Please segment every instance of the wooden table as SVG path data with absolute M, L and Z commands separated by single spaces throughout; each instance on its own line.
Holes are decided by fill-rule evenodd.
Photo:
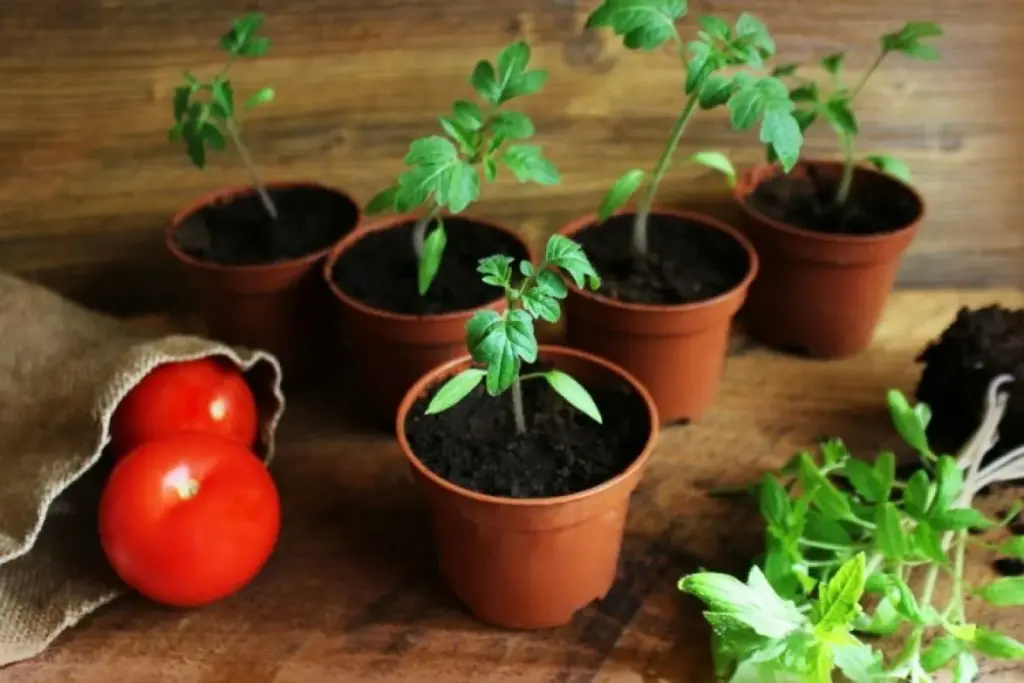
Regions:
M 677 593 L 676 579 L 697 567 L 743 571 L 758 548 L 760 529 L 756 509 L 742 499 L 709 497 L 713 487 L 747 482 L 824 435 L 840 435 L 855 452 L 868 455 L 896 443 L 884 407 L 884 392 L 892 386 L 911 393 L 921 368 L 913 363 L 916 353 L 948 324 L 959 306 L 996 302 L 1024 306 L 1022 291 L 929 292 L 896 293 L 871 351 L 840 362 L 817 362 L 779 355 L 757 347 L 737 336 L 717 403 L 700 425 L 666 429 L 632 505 L 619 580 L 606 600 L 583 611 L 570 626 L 547 633 L 509 633 L 476 624 L 445 590 L 435 572 L 426 516 L 392 437 L 347 422 L 342 400 L 326 396 L 293 396 L 282 425 L 279 454 L 272 468 L 284 501 L 284 526 L 278 549 L 263 573 L 240 594 L 201 610 L 171 612 L 131 595 L 106 607 L 58 639 L 43 656 L 0 670 L 2 682 L 145 683 L 166 681 L 259 683 L 420 682 L 696 683 L 710 680 L 706 630 L 696 602 Z M 1024 639 L 1024 609 L 991 611 L 972 603 L 977 619 Z M 1024 666 L 1001 662 L 985 662 L 983 683 L 1010 683 L 1024 678 Z M 970 572 L 979 577 L 991 572 L 988 557 L 975 555 Z

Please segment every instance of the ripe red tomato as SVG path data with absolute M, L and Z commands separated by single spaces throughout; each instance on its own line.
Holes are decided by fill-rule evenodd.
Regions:
M 180 434 L 144 444 L 127 454 L 116 463 L 102 493 L 99 508 L 99 533 L 102 547 L 112 567 L 125 583 L 156 602 L 177 607 L 199 606 L 225 597 L 244 587 L 258 574 L 274 549 L 280 529 L 280 503 L 276 487 L 264 463 L 241 444 L 212 434 Z
M 182 432 L 199 432 L 219 435 L 235 440 L 248 447 L 253 446 L 257 433 L 257 409 L 255 399 L 241 371 L 228 359 L 218 356 L 189 361 L 168 363 L 157 366 L 128 393 L 116 410 L 111 423 L 112 448 L 120 456 L 144 443 Z

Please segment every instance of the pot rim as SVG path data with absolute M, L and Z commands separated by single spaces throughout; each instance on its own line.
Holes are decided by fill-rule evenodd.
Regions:
M 914 230 L 926 219 L 928 210 L 924 198 L 914 186 L 867 165 L 857 164 L 854 172 L 880 177 L 897 185 L 912 198 L 919 208 L 915 218 L 902 227 L 892 231 L 867 235 L 832 234 L 818 232 L 790 224 L 767 216 L 754 208 L 745 200 L 761 183 L 750 183 L 748 188 L 742 180 L 737 183 L 733 191 L 733 198 L 743 212 L 753 219 L 776 230 L 798 238 L 813 241 L 835 244 L 863 244 L 880 243 L 899 238 Z M 799 163 L 806 166 L 827 167 L 842 167 L 842 162 L 826 158 L 802 158 Z M 770 164 L 761 162 L 746 170 L 742 175 L 745 178 L 750 176 L 754 170 L 765 168 L 780 169 L 778 162 Z
M 650 428 L 648 437 L 641 450 L 627 468 L 615 476 L 591 488 L 568 495 L 537 498 L 513 498 L 480 493 L 459 486 L 434 473 L 420 461 L 409 444 L 405 432 L 405 422 L 414 403 L 426 390 L 454 368 L 473 361 L 468 353 L 436 367 L 418 380 L 405 394 L 397 412 L 396 425 L 397 438 L 403 454 L 420 475 L 449 492 L 480 503 L 523 508 L 551 507 L 579 501 L 599 494 L 616 486 L 642 469 L 652 455 L 660 434 L 660 428 L 657 408 L 649 392 L 635 377 L 620 366 L 593 354 L 569 347 L 557 345 L 538 345 L 538 359 L 545 355 L 568 356 L 599 366 L 627 382 L 647 407 Z
M 357 228 L 330 247 L 321 272 L 323 278 L 334 296 L 348 306 L 367 316 L 398 322 L 406 322 L 411 323 L 424 320 L 443 322 L 455 321 L 469 317 L 481 311 L 491 309 L 505 299 L 500 295 L 481 305 L 473 308 L 436 314 L 418 314 L 398 313 L 374 307 L 344 292 L 334 281 L 332 275 L 335 266 L 342 255 L 370 233 L 394 229 L 408 222 L 417 220 L 418 215 L 411 213 L 405 213 L 362 222 Z M 457 218 L 481 224 L 511 237 L 522 246 L 526 253 L 526 257 L 532 264 L 535 260 L 534 249 L 513 229 L 499 222 L 469 214 L 460 214 L 453 216 L 442 214 L 444 218 Z
M 601 290 L 593 291 L 577 287 L 571 279 L 563 276 L 568 288 L 578 295 L 595 303 L 616 309 L 648 313 L 674 314 L 711 308 L 722 304 L 748 288 L 758 274 L 760 267 L 760 259 L 751 241 L 737 229 L 714 217 L 694 211 L 661 207 L 654 207 L 649 214 L 667 215 L 688 222 L 701 224 L 710 229 L 717 230 L 731 237 L 746 253 L 749 265 L 745 276 L 727 291 L 710 298 L 694 302 L 679 304 L 650 304 L 625 302 L 600 294 Z M 564 225 L 558 232 L 564 236 L 574 239 L 576 234 L 592 224 L 598 224 L 602 222 L 596 212 L 590 212 L 576 217 Z M 624 207 L 612 213 L 612 216 L 636 214 L 635 209 Z
M 174 235 L 188 217 L 220 199 L 255 191 L 255 186 L 251 184 L 225 186 L 202 194 L 186 204 L 176 212 L 164 232 L 165 246 L 175 258 L 192 268 L 213 272 L 231 272 L 257 274 L 308 266 L 325 257 L 336 244 L 353 232 L 358 231 L 362 216 L 362 208 L 348 191 L 311 180 L 274 180 L 263 183 L 269 189 L 311 187 L 334 193 L 349 201 L 355 209 L 355 221 L 349 232 L 325 247 L 309 254 L 291 259 L 272 263 L 228 265 L 198 259 L 182 251 L 175 242 Z

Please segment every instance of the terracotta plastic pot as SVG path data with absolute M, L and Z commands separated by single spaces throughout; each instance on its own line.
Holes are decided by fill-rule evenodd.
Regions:
M 569 291 L 564 308 L 566 334 L 569 345 L 608 359 L 636 377 L 650 392 L 663 422 L 698 421 L 713 402 L 723 371 L 732 319 L 741 307 L 749 285 L 758 270 L 758 257 L 745 237 L 724 223 L 702 214 L 657 208 L 652 214 L 676 217 L 683 221 L 724 233 L 736 241 L 747 254 L 749 266 L 746 276 L 730 290 L 716 297 L 695 303 L 676 305 L 651 305 L 623 302 L 576 287 L 568 279 Z M 571 220 L 560 232 L 570 238 L 599 221 L 595 213 Z
M 761 258 L 761 271 L 753 284 L 742 316 L 752 336 L 763 343 L 779 348 L 801 352 L 817 358 L 838 358 L 856 354 L 869 346 L 895 280 L 901 257 L 914 238 L 924 214 L 924 202 L 912 187 L 873 169 L 857 168 L 853 183 L 876 196 L 891 196 L 894 201 L 908 201 L 918 207 L 913 219 L 896 231 L 871 235 L 828 234 L 800 228 L 767 217 L 753 208 L 748 200 L 760 184 L 780 173 L 779 167 L 758 165 L 742 175 L 736 187 L 735 198 L 741 210 L 741 228 L 755 246 Z M 839 177 L 842 166 L 838 162 L 810 161 L 823 177 Z M 792 173 L 806 173 L 805 167 L 798 166 Z
M 430 510 L 441 574 L 453 591 L 481 621 L 506 628 L 525 629 L 553 628 L 570 622 L 575 612 L 607 594 L 615 580 L 630 498 L 642 476 L 658 435 L 656 407 L 646 389 L 623 369 L 590 354 L 558 346 L 540 346 L 539 358 L 585 382 L 597 382 L 615 377 L 626 381 L 648 406 L 650 436 L 627 470 L 601 485 L 569 496 L 529 499 L 505 498 L 477 493 L 452 484 L 425 467 L 412 451 L 405 434 L 406 418 L 417 399 L 432 386 L 463 370 L 472 363 L 468 355 L 449 362 L 424 375 L 406 394 L 397 412 L 397 438 Z
M 223 265 L 195 258 L 181 250 L 175 239 L 175 233 L 191 215 L 205 207 L 251 191 L 250 185 L 223 189 L 202 196 L 179 211 L 174 217 L 165 234 L 165 244 L 173 256 L 183 264 L 210 336 L 226 343 L 269 351 L 280 360 L 285 381 L 294 382 L 308 380 L 324 360 L 328 349 L 326 320 L 330 304 L 329 294 L 320 274 L 320 268 L 330 247 L 309 254 L 301 258 L 263 265 Z M 276 182 L 267 184 L 267 188 L 313 187 L 337 194 L 341 200 L 351 203 L 353 219 L 350 230 L 357 226 L 360 214 L 358 204 L 343 192 L 311 182 Z
M 322 273 L 334 298 L 334 322 L 343 333 L 338 337 L 343 340 L 347 379 L 360 387 L 360 404 L 369 416 L 391 425 L 398 406 L 408 389 L 421 377 L 435 367 L 465 353 L 465 325 L 477 311 L 488 309 L 503 311 L 507 305 L 499 290 L 495 288 L 496 298 L 484 305 L 473 309 L 426 316 L 395 313 L 373 307 L 345 293 L 334 281 L 333 271 L 340 257 L 367 235 L 400 226 L 416 220 L 416 215 L 399 215 L 364 223 L 358 231 L 347 236 L 334 247 L 326 260 Z M 459 217 L 505 233 L 521 245 L 531 262 L 534 256 L 528 244 L 511 229 L 491 221 L 469 216 Z

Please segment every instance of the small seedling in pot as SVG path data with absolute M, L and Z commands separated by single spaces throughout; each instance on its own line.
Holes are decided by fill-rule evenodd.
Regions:
M 513 412 L 517 433 L 522 434 L 526 429 L 521 382 L 530 379 L 543 379 L 570 404 L 599 423 L 603 421 L 594 400 L 583 386 L 571 376 L 558 370 L 521 374 L 521 364 L 536 362 L 538 347 L 533 322 L 539 318 L 554 324 L 562 312 L 558 301 L 567 295 L 567 287 L 557 272 L 559 268 L 569 275 L 578 287 L 588 286 L 595 291 L 600 285 L 600 279 L 580 246 L 568 238 L 557 234 L 549 239 L 542 263 L 536 267 L 527 260 L 520 261 L 518 267 L 521 278 L 514 284 L 513 258 L 503 255 L 494 255 L 481 260 L 477 269 L 485 282 L 503 289 L 508 305 L 504 313 L 488 310 L 477 312 L 466 325 L 467 347 L 474 361 L 485 366 L 469 368 L 454 376 L 441 387 L 428 405 L 427 414 L 439 413 L 454 406 L 466 397 L 483 381 L 489 396 L 497 396 L 511 389 Z
M 759 138 L 773 148 L 787 172 L 797 163 L 803 138 L 787 88 L 776 75 L 758 73 L 777 48 L 767 28 L 759 19 L 748 13 L 742 13 L 733 26 L 714 16 L 701 16 L 696 40 L 685 43 L 675 24 L 687 13 L 687 0 L 605 0 L 587 19 L 587 28 L 609 28 L 622 38 L 626 49 L 652 51 L 670 42 L 675 47 L 685 72 L 685 102 L 653 171 L 649 175 L 641 169 L 630 170 L 616 181 L 601 203 L 598 212 L 602 221 L 628 202 L 646 180 L 647 186 L 635 215 L 632 245 L 635 254 L 644 255 L 648 252 L 647 221 L 658 190 L 688 124 L 697 111 L 728 106 L 732 127 L 745 132 L 760 122 Z M 701 151 L 688 159 L 723 173 L 731 185 L 735 183 L 735 170 L 728 157 L 720 151 Z M 729 76 L 722 72 L 731 68 Z
M 826 121 L 835 133 L 843 154 L 843 172 L 834 197 L 834 204 L 844 206 L 849 198 L 856 164 L 861 160 L 906 183 L 910 183 L 910 171 L 905 163 L 889 155 L 874 154 L 858 159 L 856 141 L 860 128 L 854 110 L 854 102 L 870 78 L 889 54 L 897 52 L 915 59 L 930 61 L 939 59 L 939 50 L 924 41 L 944 35 L 944 31 L 939 25 L 929 22 L 909 22 L 898 31 L 883 35 L 880 40 L 880 51 L 868 68 L 851 86 L 844 72 L 845 52 L 836 52 L 825 57 L 819 62 L 828 77 L 820 82 L 797 75 L 799 64 L 780 65 L 773 71 L 777 77 L 792 77 L 795 82 L 790 91 L 790 98 L 799 105 L 796 114 L 802 130 L 806 130 L 818 120 Z M 778 157 L 770 147 L 767 152 L 769 161 L 773 161 Z
M 520 183 L 531 181 L 548 186 L 560 183 L 560 175 L 554 164 L 543 156 L 541 147 L 511 142 L 530 139 L 535 133 L 534 123 L 525 113 L 502 109 L 504 105 L 517 98 L 539 92 L 547 81 L 548 71 L 529 68 L 531 49 L 527 43 L 518 40 L 499 52 L 496 64 L 484 59 L 477 63 L 469 80 L 480 99 L 481 104 L 461 99 L 453 102 L 451 114 L 438 118 L 445 135 L 430 135 L 413 141 L 403 161 L 409 168 L 398 177 L 396 183 L 374 196 L 364 209 L 368 216 L 390 210 L 402 213 L 420 209 L 424 212 L 413 227 L 412 244 L 418 263 L 418 289 L 421 296 L 427 292 L 439 269 L 447 239 L 441 213 L 459 214 L 480 197 L 481 177 L 490 182 L 497 178 L 499 166 L 505 166 Z M 428 235 L 427 230 L 433 222 L 438 225 Z
M 251 178 L 255 189 L 265 209 L 272 219 L 277 220 L 278 211 L 258 173 L 252 158 L 241 137 L 242 121 L 236 102 L 233 86 L 227 75 L 230 68 L 236 59 L 254 59 L 264 56 L 269 48 L 269 38 L 257 34 L 265 20 L 261 14 L 249 14 L 233 21 L 232 29 L 220 38 L 220 45 L 228 56 L 224 67 L 207 83 L 188 72 L 183 73 L 184 84 L 175 89 L 173 100 L 174 123 L 169 132 L 171 142 L 183 141 L 187 152 L 194 165 L 201 169 L 205 168 L 208 150 L 225 150 L 226 140 L 230 138 Z M 247 112 L 274 99 L 275 93 L 272 88 L 264 87 L 251 94 L 240 108 Z
M 894 453 L 882 452 L 872 464 L 852 456 L 839 439 L 824 442 L 819 458 L 802 452 L 776 475 L 768 474 L 756 488 L 766 526 L 764 562 L 752 568 L 746 583 L 726 574 L 699 572 L 682 578 L 679 588 L 702 599 L 710 608 L 705 614 L 713 629 L 715 657 L 720 678 L 735 683 L 771 681 L 830 683 L 835 669 L 852 682 L 905 681 L 931 683 L 938 671 L 949 670 L 955 683 L 972 683 L 979 672 L 976 654 L 998 659 L 1024 660 L 1024 644 L 1006 634 L 974 622 L 967 613 L 966 597 L 973 596 L 996 607 L 1024 607 L 1024 577 L 1005 577 L 970 587 L 965 572 L 969 546 L 1024 558 L 1024 537 L 1004 533 L 1023 505 L 1019 502 L 1002 520 L 993 520 L 974 507 L 974 498 L 988 486 L 1024 476 L 1024 446 L 983 464 L 984 452 L 998 441 L 997 427 L 1006 409 L 1006 396 L 998 394 L 1008 375 L 991 383 L 981 426 L 957 458 L 932 452 L 925 433 L 932 413 L 926 404 L 911 405 L 899 391 L 889 391 L 888 401 L 893 423 L 903 440 L 920 456 L 920 468 L 906 479 L 898 477 Z M 903 646 L 891 660 L 855 634 L 889 636 L 903 633 Z M 937 593 L 940 576 L 948 578 L 947 596 Z M 980 532 L 999 533 L 994 540 L 974 535 Z

